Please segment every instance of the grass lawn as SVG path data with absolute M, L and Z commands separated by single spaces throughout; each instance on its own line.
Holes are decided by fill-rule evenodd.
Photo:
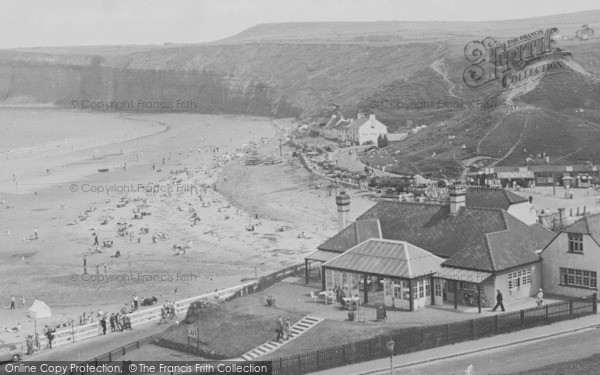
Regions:
M 179 327 L 174 327 L 168 330 L 162 335 L 163 339 L 175 344 L 168 347 L 184 351 L 187 344 L 187 327 L 196 327 L 200 330 L 201 349 L 215 358 L 235 358 L 275 337 L 276 318 L 280 315 L 289 316 L 292 324 L 309 314 L 326 319 L 297 339 L 291 341 L 264 359 L 271 359 L 293 355 L 370 338 L 398 328 L 464 320 L 474 318 L 473 314 L 464 314 L 436 309 L 425 309 L 415 312 L 388 312 L 388 320 L 384 322 L 375 321 L 375 309 L 366 307 L 366 323 L 348 322 L 347 311 L 340 310 L 336 305 L 325 305 L 313 302 L 308 294 L 315 288 L 296 284 L 281 282 L 263 291 L 220 304 L 200 314 L 194 324 L 180 323 Z M 276 307 L 266 306 L 265 300 L 268 295 L 273 295 L 276 300 Z M 195 340 L 191 338 L 191 342 L 195 347 Z
M 263 343 L 275 337 L 276 321 L 279 315 L 289 317 L 292 324 L 300 319 L 308 313 L 296 311 L 285 311 L 275 307 L 267 307 L 264 301 L 265 297 L 263 293 L 257 293 L 217 305 L 201 315 L 193 324 L 187 324 L 183 321 L 176 327 L 170 328 L 161 335 L 162 339 L 175 343 L 187 345 L 187 329 L 193 327 L 198 328 L 200 335 L 200 348 L 204 351 L 210 353 L 216 358 L 232 358 L 237 357 Z M 191 343 L 195 346 L 195 339 L 191 339 Z
M 562 375 L 566 374 L 573 375 L 585 375 L 598 373 L 598 368 L 600 368 L 600 354 L 594 354 L 592 356 L 582 359 L 554 364 L 522 372 L 507 374 L 508 375 Z

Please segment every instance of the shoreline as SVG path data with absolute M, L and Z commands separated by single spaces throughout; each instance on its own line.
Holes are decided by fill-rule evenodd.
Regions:
M 240 147 L 263 139 L 265 147 L 277 148 L 280 128 L 265 118 L 202 116 L 176 116 L 164 122 L 170 129 L 144 138 L 127 141 L 128 154 L 139 152 L 140 162 L 127 168 L 70 179 L 71 183 L 99 184 L 102 180 L 130 182 L 154 181 L 162 186 L 173 186 L 174 181 L 197 187 L 193 192 L 156 193 L 149 196 L 136 193 L 128 194 L 130 200 L 145 199 L 152 214 L 141 221 L 131 220 L 132 205 L 120 208 L 116 206 L 122 194 L 87 194 L 70 192 L 64 184 L 52 184 L 34 194 L 0 194 L 0 201 L 8 199 L 8 205 L 0 206 L 8 221 L 1 224 L 5 247 L 0 252 L 3 271 L 0 280 L 4 285 L 0 313 L 6 327 L 10 328 L 20 322 L 24 328 L 21 333 L 0 332 L 0 342 L 21 342 L 33 329 L 33 322 L 27 318 L 25 309 L 7 310 L 6 295 L 15 294 L 19 306 L 21 297 L 25 295 L 27 307 L 36 299 L 44 300 L 53 310 L 53 317 L 43 324 L 59 324 L 78 317 L 84 311 L 116 311 L 136 293 L 141 297 L 156 295 L 161 303 L 168 299 L 180 299 L 239 284 L 240 280 L 259 277 L 298 261 L 318 244 L 321 238 L 313 238 L 297 249 L 297 232 L 276 233 L 276 228 L 286 223 L 262 218 L 261 226 L 252 234 L 243 228 L 253 220 L 251 211 L 246 204 L 234 207 L 228 203 L 231 198 L 223 192 L 198 187 L 212 184 L 224 177 L 223 168 L 229 168 L 222 161 L 235 154 Z M 171 232 L 170 236 L 153 244 L 149 234 L 140 234 L 141 245 L 115 236 L 114 224 L 120 217 L 132 224 L 132 231 L 137 233 L 145 226 L 150 227 L 150 232 Z M 92 243 L 94 231 L 104 240 L 112 239 L 115 245 L 99 254 L 91 254 L 86 250 Z M 82 257 L 88 253 L 88 273 L 113 278 L 109 281 L 97 283 L 82 280 Z M 172 244 L 192 244 L 184 256 L 174 256 Z M 188 220 L 193 206 L 201 220 L 195 225 Z M 39 230 L 40 240 L 26 240 L 35 225 Z M 133 275 L 126 282 L 116 282 L 116 276 Z M 109 257 L 118 248 L 124 256 L 117 259 Z M 165 165 L 161 164 L 156 149 L 166 158 Z M 108 226 L 99 226 L 101 218 L 108 218 Z M 10 237 L 4 234 L 4 225 L 10 226 Z M 145 274 L 154 276 L 154 280 L 142 280 Z M 155 172 L 151 167 L 155 161 L 159 167 Z M 210 151 L 219 146 L 219 155 Z M 140 116 L 140 121 L 147 121 L 149 116 Z M 188 124 L 178 124 L 182 118 Z M 108 148 L 120 148 L 121 143 Z M 238 136 L 235 143 L 231 134 Z

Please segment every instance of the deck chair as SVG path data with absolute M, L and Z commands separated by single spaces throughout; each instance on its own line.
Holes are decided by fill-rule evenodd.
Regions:
M 310 296 L 313 301 L 313 302 L 318 303 L 318 297 L 315 293 L 311 291 L 310 294 Z

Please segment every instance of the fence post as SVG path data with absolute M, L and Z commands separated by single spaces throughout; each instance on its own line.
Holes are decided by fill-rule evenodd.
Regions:
M 471 319 L 469 322 L 469 327 L 472 340 L 473 339 L 475 339 L 475 323 L 474 319 Z
M 317 349 L 316 354 L 316 369 L 319 370 L 320 370 L 320 357 L 319 352 L 320 354 L 320 349 Z
M 592 309 L 593 307 L 593 313 L 597 313 L 597 293 L 593 293 L 593 304 Z
M 494 318 L 494 333 L 497 334 L 499 330 L 499 320 L 498 315 L 495 315 Z
M 569 313 L 572 317 L 573 313 L 573 300 L 570 300 L 569 303 Z M 547 306 L 546 307 L 547 309 Z
M 545 316 L 546 322 L 549 318 L 548 307 L 548 305 L 545 305 Z M 570 301 L 571 303 L 570 308 L 572 312 L 572 301 Z
M 524 310 L 520 310 L 520 316 L 521 326 L 525 325 L 524 324 Z
M 302 356 L 298 355 L 298 371 L 299 369 L 298 373 L 302 373 L 301 366 L 301 357 Z

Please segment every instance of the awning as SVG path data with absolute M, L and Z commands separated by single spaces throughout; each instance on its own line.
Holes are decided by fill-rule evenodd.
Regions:
M 332 259 L 341 254 L 340 252 L 336 252 L 321 250 L 319 250 L 305 257 L 305 259 L 310 260 L 322 262 L 326 262 Z
M 493 274 L 491 273 L 482 271 L 478 271 L 462 269 L 451 267 L 442 267 L 442 269 L 434 275 L 434 277 L 449 280 L 469 282 L 476 283 L 482 283 Z

